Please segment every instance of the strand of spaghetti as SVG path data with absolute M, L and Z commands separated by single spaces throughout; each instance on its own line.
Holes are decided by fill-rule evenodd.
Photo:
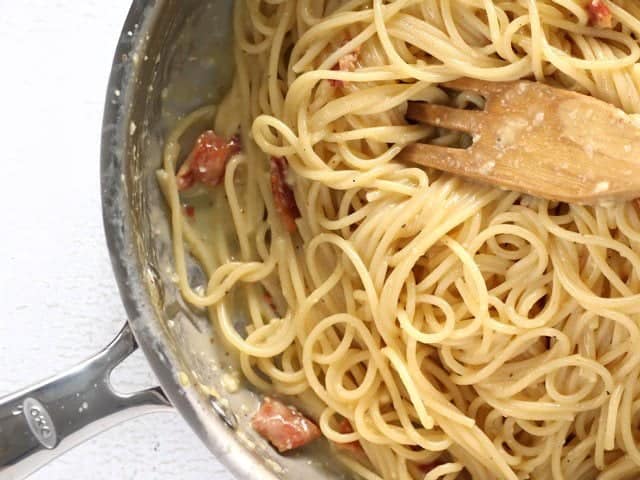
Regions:
M 457 473 L 461 471 L 463 467 L 461 464 L 455 463 L 446 463 L 436 467 L 425 475 L 424 480 L 436 480 L 439 478 L 451 473 Z

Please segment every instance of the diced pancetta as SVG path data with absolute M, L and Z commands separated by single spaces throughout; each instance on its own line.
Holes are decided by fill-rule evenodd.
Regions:
M 296 409 L 266 396 L 258 411 L 253 418 L 252 426 L 255 431 L 268 441 L 281 453 L 306 445 L 320 437 L 321 433 L 316 424 L 307 418 Z
M 589 15 L 589 21 L 590 25 L 600 28 L 613 28 L 613 18 L 610 10 L 606 3 L 602 0 L 590 0 L 587 6 L 587 10 Z
M 335 443 L 336 448 L 355 454 L 360 455 L 364 452 L 361 445 L 359 441 L 353 441 L 355 442 L 343 443 Z M 353 433 L 354 431 L 350 423 L 347 419 L 343 419 L 338 426 L 338 431 L 343 434 Z
M 177 175 L 178 190 L 182 191 L 186 190 L 198 183 L 210 186 L 216 186 L 221 182 L 225 172 L 226 164 L 230 157 L 239 152 L 241 148 L 239 137 L 235 136 L 228 140 L 218 136 L 214 131 L 210 130 L 201 134 L 198 138 L 191 152 L 179 169 Z
M 355 71 L 358 65 L 359 58 L 360 52 L 359 46 L 357 49 L 344 55 L 339 59 L 337 64 L 331 70 L 342 71 L 346 71 L 351 72 Z M 344 82 L 341 80 L 331 79 L 329 81 L 332 87 L 338 88 L 344 86 Z
M 272 157 L 270 169 L 271 177 L 271 185 L 276 209 L 280 215 L 283 223 L 288 232 L 294 233 L 297 228 L 295 220 L 300 217 L 300 212 L 297 206 L 293 192 L 287 181 L 287 175 L 288 165 L 287 160 L 283 157 Z

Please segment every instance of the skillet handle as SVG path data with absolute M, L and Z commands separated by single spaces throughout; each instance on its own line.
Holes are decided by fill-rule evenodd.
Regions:
M 107 347 L 95 356 L 81 363 L 62 374 L 51 378 L 18 392 L 0 398 L 0 477 L 4 480 L 16 480 L 23 479 L 63 453 L 95 435 L 128 419 L 157 411 L 168 410 L 172 408 L 168 399 L 159 387 L 127 395 L 116 393 L 110 382 L 111 371 L 138 348 L 128 323 Z

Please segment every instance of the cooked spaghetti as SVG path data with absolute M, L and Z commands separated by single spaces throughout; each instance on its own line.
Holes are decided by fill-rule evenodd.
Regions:
M 160 179 L 171 212 L 177 280 L 184 298 L 195 306 L 209 309 L 212 321 L 239 358 L 246 379 L 267 394 L 285 399 L 295 395 L 349 468 L 366 479 L 616 479 L 640 477 L 640 218 L 632 201 L 591 206 L 556 203 L 488 187 L 393 160 L 406 144 L 416 141 L 463 147 L 473 140 L 459 133 L 407 122 L 404 115 L 408 101 L 415 100 L 482 109 L 484 99 L 473 92 L 452 93 L 438 84 L 463 76 L 498 82 L 527 78 L 590 94 L 634 113 L 640 113 L 640 2 L 633 0 L 326 0 L 244 0 L 235 3 L 235 82 L 219 108 L 205 107 L 182 121 L 168 139 Z M 188 283 L 186 250 L 196 257 L 209 278 L 203 292 Z M 215 118 L 190 155 L 180 147 L 194 127 Z M 286 440 L 275 444 L 282 451 L 296 443 Z M 238 325 L 240 311 L 247 323 Z

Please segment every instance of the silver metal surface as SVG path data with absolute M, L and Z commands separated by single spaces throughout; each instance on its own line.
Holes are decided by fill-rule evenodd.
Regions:
M 4 480 L 15 480 L 24 478 L 40 468 L 61 454 L 97 434 L 126 420 L 140 415 L 170 408 L 170 404 L 162 391 L 158 388 L 132 394 L 121 395 L 113 389 L 109 379 L 112 370 L 138 348 L 130 329 L 127 325 L 112 343 L 95 356 L 64 373 L 16 393 L 0 399 L 0 477 Z
M 67 374 L 7 398 L 0 407 L 0 476 L 8 472 L 16 480 L 91 435 L 121 420 L 157 408 L 166 408 L 166 399 L 158 388 L 129 398 L 116 395 L 103 380 L 121 356 L 105 353 L 116 348 L 121 354 L 133 348 L 132 331 L 162 387 L 164 394 L 206 445 L 239 479 L 304 479 L 308 480 L 346 478 L 344 473 L 323 442 L 290 455 L 279 455 L 249 427 L 260 396 L 244 383 L 237 392 L 226 392 L 224 377 L 238 366 L 205 314 L 185 305 L 173 280 L 173 263 L 168 216 L 154 174 L 160 166 L 164 139 L 178 119 L 200 106 L 219 102 L 232 81 L 232 0 L 135 0 L 132 6 L 117 46 L 106 99 L 102 136 L 101 175 L 104 226 L 114 271 L 129 318 L 129 328 L 106 351 Z M 30 424 L 14 411 L 27 397 L 40 403 Z M 192 261 L 188 269 L 194 286 L 205 281 L 199 266 Z M 79 403 L 67 392 L 93 395 Z M 19 435 L 4 435 L 9 421 Z M 99 359 L 101 371 L 91 367 Z M 236 321 L 243 322 L 240 310 Z M 96 389 L 84 388 L 96 384 Z

